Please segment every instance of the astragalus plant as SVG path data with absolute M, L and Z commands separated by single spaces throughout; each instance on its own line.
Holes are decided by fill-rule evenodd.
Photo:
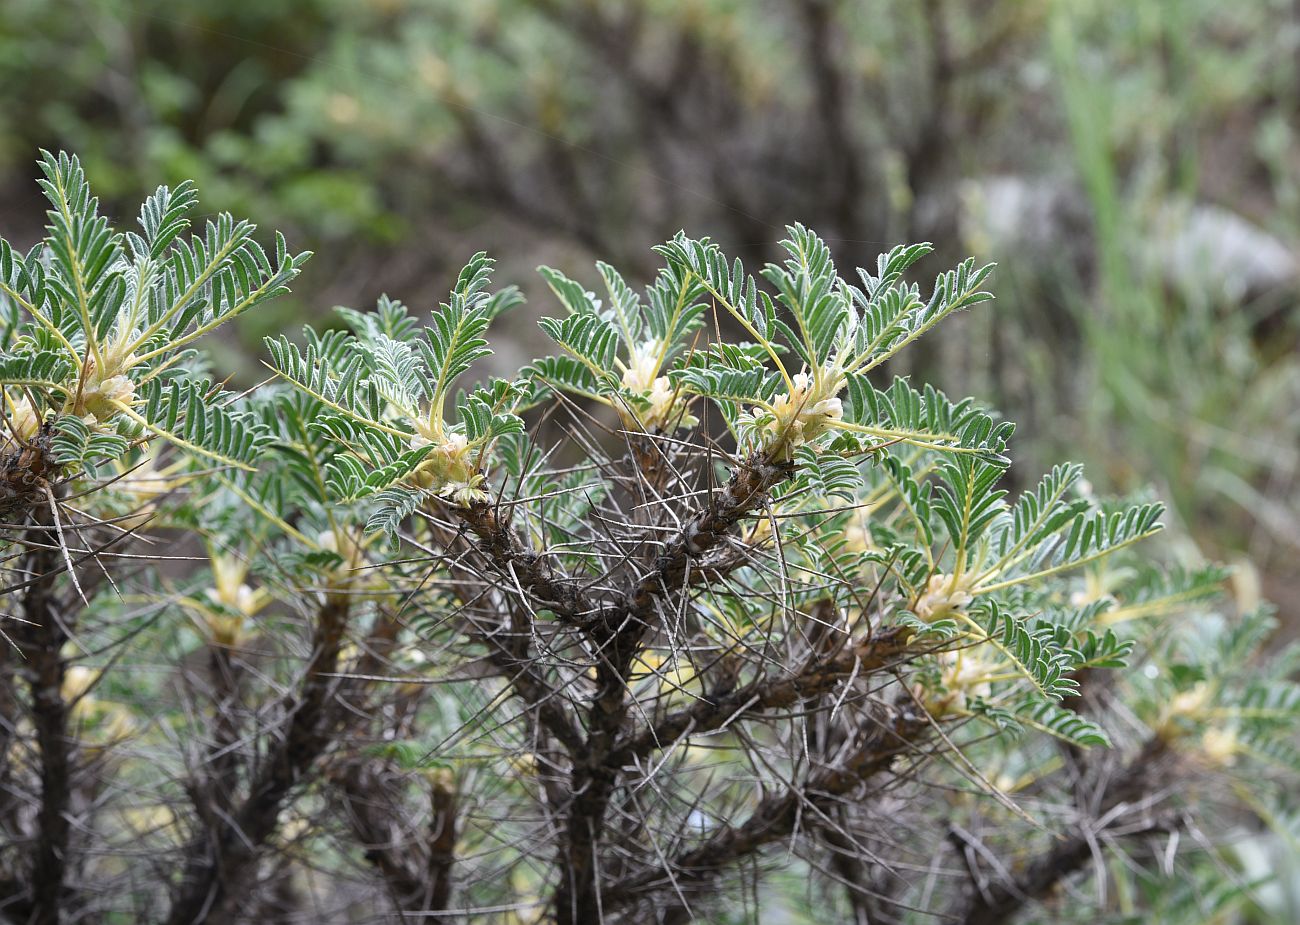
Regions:
M 1005 922 L 1019 915 L 1120 918 L 1154 902 L 1151 884 L 1195 875 L 1186 915 L 1252 901 L 1251 884 L 1234 874 L 1223 826 L 1249 824 L 1233 782 L 1256 814 L 1271 815 L 1294 761 L 1288 742 L 1300 695 L 1285 679 L 1295 656 L 1256 657 L 1269 621 L 1211 603 L 1225 573 L 1213 568 L 1162 572 L 1151 562 L 1160 504 L 1098 502 L 1074 465 L 1061 464 L 1015 498 L 1004 488 L 1012 426 L 976 403 L 881 375 L 893 357 L 951 314 L 987 301 L 990 268 L 963 263 L 925 290 L 909 280 L 928 246 L 897 247 L 851 281 L 839 277 L 824 242 L 800 225 L 789 228 L 786 261 L 751 277 L 709 241 L 678 236 L 657 250 L 664 268 L 642 293 L 599 263 L 600 296 L 557 270 L 541 269 L 556 309 L 540 326 L 556 347 L 507 380 L 482 376 L 489 325 L 523 301 L 517 288 L 493 288 L 490 259 L 474 255 L 443 305 L 417 312 L 384 297 L 373 311 L 339 310 L 340 327 L 268 339 L 268 379 L 234 394 L 191 343 L 285 288 L 308 256 L 260 249 L 250 226 L 221 215 L 190 237 L 191 186 L 160 190 L 142 208 L 139 231 L 115 232 L 97 210 L 75 158 L 44 157 L 49 236 L 25 255 L 0 247 L 4 643 L 0 652 L 0 915 L 19 923 L 447 920 L 558 923 L 812 920 Z

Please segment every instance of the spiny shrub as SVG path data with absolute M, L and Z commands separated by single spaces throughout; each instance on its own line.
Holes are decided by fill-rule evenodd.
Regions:
M 966 261 L 925 289 L 911 280 L 927 245 L 898 246 L 847 280 L 813 231 L 789 227 L 785 261 L 752 276 L 711 241 L 678 235 L 657 250 L 663 268 L 643 291 L 600 262 L 598 294 L 559 270 L 541 268 L 555 312 L 539 324 L 555 348 L 506 379 L 481 376 L 491 323 L 523 302 L 516 287 L 494 288 L 490 258 L 474 254 L 443 304 L 417 313 L 386 297 L 371 311 L 338 309 L 340 326 L 267 339 L 269 379 L 236 394 L 193 343 L 287 288 L 310 255 L 260 247 L 251 225 L 222 214 L 193 230 L 194 187 L 159 188 L 128 232 L 102 218 L 75 157 L 45 155 L 40 184 L 50 203 L 48 236 L 25 255 L 0 242 L 0 496 L 4 633 L 0 662 L 0 914 L 12 921 L 347 921 L 430 917 L 489 922 L 765 922 L 764 909 L 810 920 L 1006 922 L 1023 913 L 1091 921 L 1148 907 L 1171 921 L 1251 900 L 1218 836 L 1255 818 L 1233 801 L 1235 785 L 1261 817 L 1282 799 L 1297 763 L 1288 738 L 1300 706 L 1293 650 L 1258 658 L 1270 619 L 1216 602 L 1222 569 L 1159 569 L 1152 543 L 1162 510 L 1154 499 L 1097 500 L 1075 465 L 1061 464 L 1013 496 L 1007 476 L 1012 425 L 973 401 L 884 375 L 892 358 L 952 314 L 987 302 L 991 269 Z

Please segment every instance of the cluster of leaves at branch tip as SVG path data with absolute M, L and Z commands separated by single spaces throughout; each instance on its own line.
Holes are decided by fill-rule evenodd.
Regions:
M 970 715 L 970 709 L 975 698 L 986 699 L 992 695 L 993 685 L 991 680 L 999 674 L 1000 666 L 982 653 L 980 648 L 942 652 L 935 659 L 938 670 L 937 684 L 915 684 L 913 693 L 935 719 L 953 715 Z
M 616 360 L 619 365 L 624 366 L 621 383 L 627 393 L 626 402 L 619 405 L 617 410 L 624 426 L 632 431 L 663 432 L 692 428 L 699 423 L 698 419 L 686 409 L 686 396 L 672 386 L 668 377 L 660 374 L 666 345 L 654 338 L 631 347 L 628 361 Z
M 43 152 L 41 189 L 49 202 L 47 239 L 23 255 L 0 240 L 0 379 L 4 380 L 5 444 L 29 445 L 45 423 L 54 423 L 53 463 L 69 474 L 91 474 L 123 457 L 129 446 L 159 440 L 220 466 L 248 468 L 269 436 L 247 413 L 228 407 L 230 398 L 199 373 L 201 362 L 189 344 L 287 289 L 311 254 L 290 252 L 279 235 L 273 260 L 253 238 L 255 226 L 222 213 L 208 222 L 202 234 L 185 238 L 198 198 L 191 183 L 159 188 L 139 211 L 140 232 L 115 231 L 101 214 L 77 158 Z

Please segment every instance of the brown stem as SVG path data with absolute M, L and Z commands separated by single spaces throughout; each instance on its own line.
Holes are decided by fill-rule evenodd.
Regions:
M 580 594 L 574 581 L 556 570 L 544 555 L 534 550 L 500 517 L 493 506 L 483 503 L 455 509 L 457 516 L 479 540 L 481 549 L 491 569 L 512 587 L 516 585 L 533 598 L 508 607 L 508 614 L 491 630 L 477 628 L 473 635 L 486 649 L 488 658 L 512 687 L 514 692 L 534 711 L 547 731 L 571 753 L 582 746 L 583 734 L 559 700 L 557 689 L 535 668 L 530 651 L 531 634 L 530 621 L 534 604 L 550 609 L 566 624 L 582 625 L 596 605 Z M 455 540 L 450 531 L 442 531 L 430 522 L 435 541 L 448 547 Z M 479 594 L 475 587 L 458 588 L 458 596 L 463 601 L 473 600 Z
M 589 221 L 574 219 L 583 213 L 561 208 L 548 208 L 523 191 L 515 178 L 519 171 L 510 169 L 503 157 L 504 145 L 498 143 L 484 125 L 480 113 L 459 96 L 453 86 L 443 100 L 447 111 L 456 122 L 474 165 L 475 187 L 500 210 L 510 216 L 542 230 L 562 233 L 596 252 L 607 253 L 615 252 L 599 234 L 595 225 Z
M 334 722 L 330 704 L 338 658 L 349 615 L 349 598 L 344 594 L 330 592 L 318 612 L 313 636 L 312 653 L 300 691 L 288 705 L 288 729 L 285 737 L 275 745 L 260 773 L 254 779 L 248 796 L 233 814 L 221 816 L 192 844 L 188 852 L 182 884 L 167 921 L 171 925 L 191 925 L 223 919 L 246 879 L 261 847 L 278 826 L 278 816 L 286 798 L 331 741 Z
M 462 521 L 479 540 L 483 551 L 492 567 L 513 587 L 517 581 L 519 587 L 533 597 L 539 605 L 554 612 L 562 621 L 577 624 L 589 622 L 596 609 L 579 591 L 575 582 L 558 571 L 545 555 L 529 547 L 513 529 L 498 516 L 498 508 L 487 502 L 477 502 L 466 507 L 456 508 L 456 512 Z
M 513 688 L 514 692 L 530 709 L 535 711 L 543 727 L 571 754 L 585 747 L 582 732 L 560 702 L 556 688 L 545 680 L 529 661 L 528 635 L 516 625 L 511 629 L 511 638 L 507 640 L 485 634 L 479 634 L 488 650 L 488 658 L 499 670 Z
M 863 858 L 853 838 L 845 831 L 851 819 L 850 807 L 842 805 L 833 809 L 832 823 L 820 827 L 820 838 L 829 850 L 829 859 L 831 868 L 843 887 L 852 915 L 853 925 L 867 925 L 876 920 L 877 905 L 875 901 L 880 894 L 877 890 L 872 889 L 868 863 Z
M 223 813 L 229 813 L 236 793 L 240 762 L 235 746 L 239 739 L 237 714 L 238 698 L 238 676 L 230 648 L 213 642 L 209 649 L 209 682 L 212 688 L 213 721 L 214 725 L 213 741 L 209 751 L 209 788 L 216 807 Z
M 803 0 L 798 6 L 806 32 L 805 60 L 815 91 L 813 99 L 825 142 L 823 153 L 825 164 L 823 176 L 830 194 L 827 199 L 833 206 L 837 229 L 842 236 L 850 239 L 862 234 L 861 204 L 864 181 L 862 167 L 865 159 L 859 150 L 852 127 L 853 108 L 849 88 L 839 65 L 835 48 L 836 34 L 843 26 L 835 20 L 834 4 L 825 0 Z
M 17 737 L 19 718 L 19 704 L 16 685 L 18 654 L 11 639 L 0 637 L 0 843 L 15 845 L 20 835 L 20 822 L 16 815 L 17 801 L 12 779 L 13 764 L 12 744 Z M 12 879 L 6 876 L 8 858 L 0 853 L 0 907 L 9 894 L 6 885 Z M 12 627 L 5 621 L 0 628 L 7 631 Z M 2 616 L 7 620 L 14 615 L 6 613 Z
M 609 910 L 624 906 L 668 885 L 688 895 L 690 890 L 708 882 L 742 859 L 752 855 L 764 847 L 791 835 L 802 815 L 807 816 L 810 810 L 825 810 L 841 797 L 892 766 L 898 756 L 912 749 L 930 727 L 926 719 L 909 712 L 898 712 L 889 726 L 866 733 L 863 742 L 845 763 L 815 773 L 799 786 L 762 801 L 748 819 L 738 827 L 725 825 L 701 844 L 670 859 L 667 864 L 633 876 L 613 885 L 602 897 L 603 908 Z
M 457 834 L 457 796 L 455 779 L 450 772 L 440 772 L 431 782 L 432 819 L 430 825 L 429 857 L 427 874 L 430 887 L 430 896 L 427 908 L 433 912 L 449 909 Z
M 685 587 L 692 563 L 718 546 L 741 518 L 761 504 L 772 488 L 790 476 L 792 466 L 757 454 L 735 470 L 725 490 L 711 499 L 709 507 L 692 517 L 666 545 L 647 574 L 634 582 L 618 606 L 606 610 L 587 632 L 598 653 L 596 694 L 588 713 L 588 737 L 584 748 L 575 754 L 571 783 L 572 799 L 558 865 L 564 874 L 555 892 L 555 909 L 558 925 L 575 925 L 598 920 L 600 907 L 595 872 L 595 854 L 603 832 L 610 795 L 617 783 L 620 762 L 611 759 L 617 737 L 627 719 L 626 689 L 632 663 L 655 619 L 659 601 Z
M 667 545 L 657 559 L 653 570 L 638 581 L 628 594 L 625 610 L 642 621 L 652 617 L 656 602 L 664 596 L 681 588 L 692 562 L 714 549 L 741 519 L 762 504 L 769 492 L 792 475 L 794 465 L 757 454 L 735 469 L 727 486 L 721 494 L 711 498 L 708 507 L 691 519 Z
M 826 661 L 817 663 L 792 676 L 766 676 L 755 680 L 721 697 L 697 700 L 692 706 L 668 715 L 650 727 L 623 740 L 611 753 L 609 763 L 620 765 L 672 744 L 683 735 L 707 732 L 741 716 L 790 707 L 803 700 L 828 692 L 850 675 L 865 676 L 878 671 L 906 654 L 911 632 L 897 626 L 880 630 L 853 650 Z
M 627 717 L 625 694 L 633 660 L 655 620 L 660 601 L 684 588 L 693 565 L 719 545 L 740 520 L 763 502 L 772 488 L 791 476 L 792 464 L 757 453 L 734 471 L 730 483 L 665 544 L 650 570 L 633 581 L 617 603 L 601 607 L 580 592 L 575 581 L 559 572 L 546 556 L 530 548 L 501 518 L 493 505 L 485 502 L 457 508 L 458 517 L 479 540 L 485 557 L 496 572 L 568 624 L 580 627 L 598 654 L 595 696 L 589 710 L 585 742 L 567 732 L 567 723 L 552 722 L 573 758 L 570 805 L 558 864 L 565 873 L 555 895 L 556 916 L 560 925 L 594 921 L 598 913 L 594 855 L 604 827 L 609 798 L 617 781 L 620 763 L 610 757 Z M 550 687 L 533 678 L 516 653 L 505 646 L 492 659 L 508 671 L 523 698 L 553 713 Z M 514 621 L 510 631 L 527 641 L 526 626 Z
M 399 806 L 400 797 L 396 792 L 394 776 L 390 770 L 374 763 L 351 762 L 331 774 L 331 782 L 336 786 L 349 825 L 366 858 L 380 874 L 397 912 L 414 912 L 431 908 L 432 894 L 431 860 L 427 846 L 414 839 L 403 822 L 404 815 Z
M 69 705 L 61 694 L 66 665 L 61 653 L 69 631 L 55 595 L 55 583 L 62 566 L 57 533 L 51 525 L 53 513 L 43 506 L 33 508 L 33 517 L 46 527 L 31 532 L 32 550 L 24 559 L 25 574 L 33 577 L 22 600 L 23 621 L 12 630 L 13 641 L 23 658 L 22 670 L 31 694 L 31 716 L 40 758 L 40 801 L 29 885 L 30 903 L 26 920 L 33 925 L 54 925 L 59 921 L 61 900 L 64 892 L 70 826 L 68 816 L 72 771 L 72 747 L 67 728 Z
M 964 925 L 1002 925 L 1012 920 L 1029 904 L 1044 900 L 1061 882 L 1079 871 L 1091 857 L 1097 833 L 1081 831 L 1056 843 L 1051 850 L 1031 861 L 1014 881 L 1003 881 L 973 893 L 967 906 L 956 918 Z M 1135 803 L 1156 788 L 1160 770 L 1170 755 L 1167 744 L 1158 737 L 1152 737 L 1108 784 L 1096 815 L 1103 816 L 1122 803 Z

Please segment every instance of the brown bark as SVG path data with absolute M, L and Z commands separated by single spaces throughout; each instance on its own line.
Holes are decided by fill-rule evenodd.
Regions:
M 668 746 L 684 735 L 711 731 L 739 717 L 793 706 L 803 700 L 827 693 L 849 676 L 863 677 L 879 670 L 906 654 L 910 635 L 906 630 L 891 627 L 879 631 L 854 649 L 827 661 L 817 663 L 791 676 L 766 676 L 742 686 L 722 697 L 699 700 L 687 708 L 670 714 L 652 726 L 623 740 L 610 756 L 610 762 L 620 764 Z
M 480 541 L 482 551 L 494 569 L 513 587 L 515 583 L 541 607 L 551 610 L 562 620 L 576 624 L 586 624 L 594 614 L 595 606 L 580 594 L 574 581 L 558 572 L 546 556 L 530 548 L 508 524 L 499 517 L 498 508 L 487 502 L 477 502 L 456 510 L 459 517 Z
M 725 825 L 701 844 L 670 859 L 668 863 L 614 884 L 602 897 L 604 909 L 609 910 L 625 906 L 658 889 L 671 885 L 687 896 L 742 859 L 793 833 L 801 816 L 819 809 L 823 811 L 876 775 L 890 768 L 899 756 L 915 748 L 930 727 L 926 719 L 909 712 L 899 712 L 889 726 L 865 733 L 861 744 L 844 764 L 816 772 L 798 786 L 762 801 L 748 819 L 739 826 Z
M 741 518 L 761 504 L 771 489 L 791 475 L 792 466 L 757 455 L 735 470 L 728 486 L 667 543 L 649 572 L 633 582 L 620 605 L 608 610 L 587 632 L 599 655 L 596 695 L 588 712 L 588 736 L 584 749 L 575 754 L 571 785 L 573 795 L 558 863 L 563 875 L 555 894 L 555 912 L 559 925 L 569 925 L 597 921 L 600 913 L 595 858 L 603 831 L 611 792 L 618 781 L 620 762 L 613 754 L 616 740 L 627 719 L 626 689 L 632 663 L 656 619 L 659 602 L 684 588 L 692 562 L 716 548 Z
M 1002 925 L 1011 921 L 1029 905 L 1045 900 L 1058 885 L 1081 870 L 1093 856 L 1093 848 L 1098 832 L 1077 831 L 1058 842 L 1047 852 L 1031 860 L 1014 880 L 992 884 L 987 890 L 973 892 L 967 907 L 956 918 L 963 925 Z M 1167 744 L 1154 736 L 1108 783 L 1097 809 L 1089 818 L 1102 817 L 1123 803 L 1137 803 L 1146 795 L 1158 790 L 1161 773 L 1170 756 Z
M 40 801 L 28 884 L 18 905 L 25 908 L 25 921 L 33 925 L 55 925 L 60 921 L 65 885 L 70 827 L 68 814 L 73 772 L 73 746 L 67 728 L 70 705 L 64 699 L 62 689 L 66 665 L 61 651 L 68 638 L 70 615 L 63 613 L 54 591 L 56 579 L 63 567 L 52 511 L 40 504 L 31 509 L 35 522 L 43 526 L 30 532 L 31 551 L 22 559 L 24 572 L 29 578 L 21 604 L 23 622 L 15 623 L 11 635 L 21 657 L 21 671 L 31 696 L 31 715 L 39 756 Z
M 227 920 L 239 890 L 246 882 L 260 849 L 278 825 L 278 817 L 287 797 L 330 743 L 333 730 L 332 689 L 340 650 L 349 614 L 349 599 L 344 595 L 330 592 L 317 614 L 311 656 L 301 688 L 287 708 L 287 733 L 273 749 L 265 765 L 254 778 L 248 795 L 233 814 L 214 815 L 188 851 L 181 887 L 167 920 L 170 925 L 194 925 Z

